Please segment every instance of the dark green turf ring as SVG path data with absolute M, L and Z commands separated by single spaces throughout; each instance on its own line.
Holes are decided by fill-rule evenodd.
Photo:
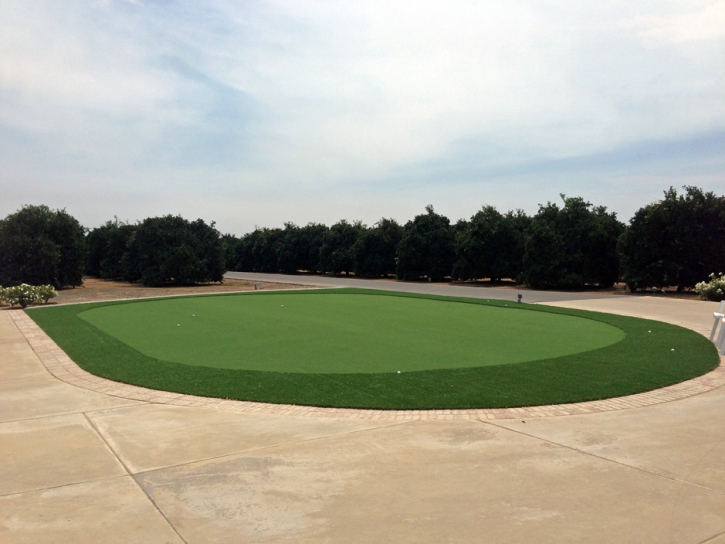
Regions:
M 140 301 L 121 301 L 36 308 L 28 310 L 28 315 L 80 366 L 91 373 L 120 382 L 161 390 L 204 396 L 263 402 L 338 407 L 386 409 L 450 409 L 497 408 L 569 403 L 616 397 L 652 390 L 699 376 L 717 367 L 719 358 L 713 345 L 694 331 L 661 322 L 600 313 L 506 302 L 354 289 L 295 291 L 296 295 L 314 296 L 320 294 L 342 296 L 352 294 L 415 298 L 498 307 L 513 312 L 529 311 L 578 317 L 603 322 L 625 332 L 622 341 L 597 349 L 543 360 L 486 366 L 412 371 L 407 372 L 349 373 L 278 372 L 195 366 L 156 359 L 143 354 L 84 320 L 77 314 L 103 306 L 136 303 Z M 254 292 L 242 294 L 202 295 L 213 296 L 273 297 L 291 292 Z

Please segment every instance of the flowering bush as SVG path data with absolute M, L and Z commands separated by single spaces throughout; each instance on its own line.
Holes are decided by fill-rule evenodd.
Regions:
M 19 305 L 24 308 L 31 304 L 35 304 L 43 302 L 47 303 L 49 299 L 58 295 L 52 285 L 33 286 L 26 284 L 22 284 L 17 286 L 5 288 L 0 288 L 0 300 L 7 302 L 12 306 Z
M 713 273 L 710 274 L 710 281 L 697 283 L 695 287 L 695 290 L 701 298 L 705 300 L 720 301 L 725 299 L 725 277 L 722 272 L 717 275 Z
M 52 285 L 41 285 L 36 287 L 38 297 L 42 299 L 43 303 L 47 303 L 49 299 L 58 296 L 58 293 Z

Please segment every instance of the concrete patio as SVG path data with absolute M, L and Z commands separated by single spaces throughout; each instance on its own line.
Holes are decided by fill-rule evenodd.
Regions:
M 516 419 L 381 419 L 292 414 L 164 403 L 162 398 L 124 398 L 104 385 L 81 387 L 53 377 L 6 311 L 0 312 L 0 542 L 180 543 L 301 542 L 480 542 L 725 543 L 725 388 L 641 407 L 578 415 Z M 714 303 L 620 296 L 551 302 L 557 305 L 662 319 L 708 334 Z

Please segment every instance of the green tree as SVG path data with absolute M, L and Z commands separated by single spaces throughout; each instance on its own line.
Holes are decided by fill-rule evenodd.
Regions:
M 447 276 L 451 274 L 454 260 L 453 231 L 449 219 L 434 212 L 433 206 L 429 205 L 426 209 L 426 213 L 417 216 L 405 225 L 402 239 L 398 245 L 396 275 L 398 279 L 406 281 L 426 277 L 433 281 L 441 281 Z
M 393 219 L 382 218 L 372 228 L 364 230 L 351 248 L 353 263 L 353 270 L 356 276 L 371 278 L 395 274 L 397 247 L 403 235 L 403 227 Z
M 0 222 L 0 284 L 10 286 L 25 283 L 33 285 L 49 284 L 59 288 L 82 285 L 85 256 L 85 231 L 78 221 L 63 210 L 52 210 L 46 206 L 25 206 L 17 212 L 8 216 Z
M 124 256 L 124 265 L 130 281 L 141 281 L 144 285 L 157 286 L 166 284 L 187 285 L 204 282 L 222 282 L 225 270 L 221 236 L 212 223 L 208 226 L 202 219 L 192 222 L 188 221 L 179 216 L 168 216 L 149 218 L 139 224 L 128 244 L 128 249 Z
M 561 195 L 565 205 L 561 208 L 550 202 L 545 206 L 540 206 L 539 212 L 532 219 L 526 238 L 523 265 L 523 277 L 528 286 L 539 288 L 580 288 L 587 284 L 610 287 L 619 278 L 619 266 L 617 254 L 617 241 L 625 226 L 617 220 L 615 213 L 608 213 L 605 207 L 594 207 L 579 197 L 571 198 Z
M 100 277 L 101 273 L 101 263 L 106 256 L 110 231 L 114 224 L 113 222 L 109 221 L 101 226 L 93 229 L 88 232 L 86 236 L 86 250 L 85 273 L 90 276 Z
M 234 270 L 237 262 L 237 247 L 241 240 L 232 234 L 226 233 L 221 238 L 222 251 L 226 270 Z
M 292 274 L 302 270 L 310 272 L 316 272 L 320 270 L 320 250 L 324 242 L 325 236 L 328 230 L 326 226 L 313 223 L 303 227 L 299 227 L 292 223 L 286 223 L 282 238 L 276 248 L 279 271 Z
M 127 262 L 125 258 L 128 251 L 128 245 L 138 226 L 120 222 L 116 219 L 107 222 L 101 226 L 90 231 L 86 237 L 87 252 L 86 257 L 86 274 L 112 280 L 127 279 L 133 276 L 135 281 L 139 280 L 136 274 L 130 273 L 126 270 Z
M 324 234 L 320 251 L 320 267 L 323 272 L 331 273 L 338 275 L 344 271 L 347 275 L 354 270 L 354 261 L 352 248 L 358 239 L 367 228 L 358 221 L 351 223 L 343 220 L 331 226 L 329 230 Z
M 260 229 L 255 229 L 255 230 L 242 236 L 236 245 L 234 255 L 234 264 L 230 269 L 238 271 L 245 271 L 249 272 L 258 270 L 256 264 L 253 250 L 258 238 L 262 235 Z
M 278 256 L 279 250 L 283 243 L 284 237 L 284 231 L 281 229 L 269 229 L 265 228 L 260 230 L 260 235 L 255 238 L 255 243 L 252 249 L 255 266 L 255 270 L 262 272 L 270 273 L 279 272 L 279 267 Z
M 685 194 L 679 195 L 673 187 L 664 193 L 664 199 L 639 209 L 630 221 L 629 227 L 620 239 L 618 248 L 622 266 L 623 278 L 631 290 L 653 287 L 677 286 L 678 292 L 708 278 L 710 273 L 719 273 L 725 269 L 725 197 L 690 186 L 685 186 Z
M 486 206 L 467 222 L 461 221 L 456 226 L 455 246 L 456 260 L 453 270 L 455 279 L 489 278 L 494 281 L 504 278 L 518 279 L 522 272 L 526 232 L 531 221 L 522 210 L 512 211 L 502 214 L 492 206 Z
M 301 226 L 298 241 L 298 259 L 299 257 L 298 269 L 310 272 L 321 272 L 322 268 L 320 262 L 320 253 L 326 234 L 329 229 L 325 224 L 310 223 L 302 228 Z

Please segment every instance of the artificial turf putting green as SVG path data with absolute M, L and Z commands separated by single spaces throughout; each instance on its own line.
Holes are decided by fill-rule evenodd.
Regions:
M 48 307 L 28 310 L 28 314 L 83 368 L 95 374 L 126 383 L 189 394 L 256 401 L 326 406 L 389 409 L 493 408 L 576 402 L 626 395 L 666 386 L 706 373 L 720 362 L 714 346 L 696 332 L 660 322 L 584 311 L 491 301 L 348 289 L 205 296 Z M 264 370 L 250 368 L 260 361 L 251 355 L 266 355 Z M 294 367 L 279 367 L 285 360 Z M 215 356 L 199 360 L 212 351 Z M 406 341 L 395 342 L 401 334 Z
M 78 317 L 149 357 L 189 365 L 263 371 L 318 373 L 373 373 L 487 366 L 545 359 L 596 349 L 621 341 L 625 336 L 622 330 L 608 324 L 580 317 L 438 300 L 363 294 L 304 294 L 289 292 L 274 296 L 190 297 L 105 306 L 81 312 Z

